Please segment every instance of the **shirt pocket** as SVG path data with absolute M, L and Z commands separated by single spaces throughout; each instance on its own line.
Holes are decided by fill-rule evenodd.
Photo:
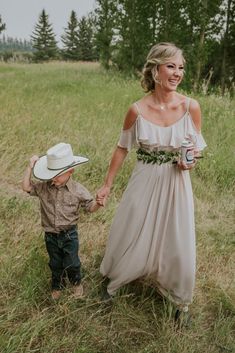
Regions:
M 75 196 L 72 194 L 68 194 L 66 193 L 63 198 L 62 202 L 63 204 L 63 208 L 71 213 L 77 213 L 79 206 L 79 199 Z

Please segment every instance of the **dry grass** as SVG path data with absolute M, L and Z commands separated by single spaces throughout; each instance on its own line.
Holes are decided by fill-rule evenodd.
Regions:
M 108 306 L 100 303 L 100 289 L 102 280 L 99 269 L 111 220 L 134 163 L 135 155 L 131 153 L 116 181 L 112 196 L 106 209 L 93 215 L 82 215 L 80 222 L 81 258 L 83 265 L 86 298 L 80 301 L 72 300 L 69 287 L 57 304 L 50 301 L 49 282 L 50 276 L 39 217 L 38 201 L 22 193 L 20 189 L 20 182 L 29 157 L 35 153 L 44 153 L 47 148 L 60 141 L 71 142 L 74 150 L 90 157 L 90 163 L 78 169 L 75 176 L 93 192 L 101 185 L 113 148 L 118 137 L 124 114 L 128 106 L 143 94 L 136 80 L 125 80 L 116 74 L 103 72 L 98 65 L 56 63 L 39 65 L 0 65 L 0 97 L 1 101 L 0 142 L 1 183 L 0 188 L 0 251 L 1 255 L 0 284 L 0 351 L 4 353 L 31 353 L 35 352 L 50 353 L 179 353 L 213 353 L 234 352 L 234 178 L 234 158 L 231 151 L 234 139 L 233 120 L 234 101 L 213 96 L 199 98 L 204 114 L 204 134 L 209 146 L 205 159 L 199 165 L 192 176 L 195 195 L 197 230 L 197 279 L 194 302 L 192 306 L 193 323 L 191 328 L 177 331 L 173 325 L 171 314 L 172 307 L 158 296 L 154 288 L 147 281 L 138 281 L 122 288 L 113 305 Z

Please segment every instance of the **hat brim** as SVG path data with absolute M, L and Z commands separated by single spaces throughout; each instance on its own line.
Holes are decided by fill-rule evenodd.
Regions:
M 59 175 L 62 174 L 72 168 L 76 167 L 81 164 L 87 163 L 89 160 L 88 158 L 80 156 L 74 156 L 74 163 L 73 163 L 66 167 L 58 170 L 51 170 L 47 168 L 47 157 L 48 156 L 44 155 L 36 162 L 33 169 L 33 173 L 34 177 L 40 180 L 45 181 L 50 180 Z

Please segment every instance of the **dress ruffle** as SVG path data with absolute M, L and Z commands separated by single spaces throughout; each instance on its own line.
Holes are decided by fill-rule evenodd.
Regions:
M 136 121 L 131 127 L 131 128 L 124 130 L 122 129 L 118 143 L 118 146 L 124 148 L 126 148 L 128 151 L 129 152 L 136 142 L 136 146 L 137 144 L 136 135 L 137 137 L 136 128 Z
M 194 125 L 191 117 L 189 113 L 185 113 L 184 116 L 173 124 L 167 127 L 163 127 L 155 124 L 145 119 L 139 114 L 134 124 L 128 129 L 122 130 L 118 144 L 119 147 L 126 148 L 129 152 L 134 145 L 138 147 L 147 145 L 149 149 L 159 149 L 176 150 L 180 148 L 182 143 L 182 135 L 184 139 L 188 139 L 193 142 L 196 150 L 201 151 L 207 146 L 205 141 L 201 133 L 197 131 Z

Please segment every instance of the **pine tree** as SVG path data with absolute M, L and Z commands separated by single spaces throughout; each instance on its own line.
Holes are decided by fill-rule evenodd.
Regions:
M 31 42 L 24 40 L 10 37 L 6 37 L 3 34 L 2 39 L 0 39 L 0 51 L 4 51 L 4 50 L 13 52 L 15 51 L 19 52 L 23 52 L 32 51 L 32 49 Z
M 56 58 L 58 51 L 56 43 L 55 36 L 53 31 L 52 26 L 49 22 L 48 17 L 44 9 L 43 9 L 39 17 L 38 23 L 36 24 L 35 29 L 31 37 L 32 41 L 32 45 L 35 50 L 34 55 L 35 60 L 38 61 L 43 61 L 52 59 Z
M 0 34 L 4 29 L 5 31 L 6 27 L 5 23 L 2 22 L 2 19 L 0 14 Z
M 62 53 L 63 58 L 69 60 L 79 60 L 79 56 L 78 35 L 78 23 L 77 16 L 75 12 L 76 11 L 72 11 L 70 17 L 70 19 L 68 23 L 68 27 L 65 30 L 65 34 L 61 36 L 62 42 L 64 46 Z
M 88 19 L 87 18 L 83 16 L 79 22 L 78 29 L 78 36 L 79 56 L 79 60 L 88 61 L 92 61 L 93 59 L 93 55 L 92 36 L 92 28 L 90 24 Z

